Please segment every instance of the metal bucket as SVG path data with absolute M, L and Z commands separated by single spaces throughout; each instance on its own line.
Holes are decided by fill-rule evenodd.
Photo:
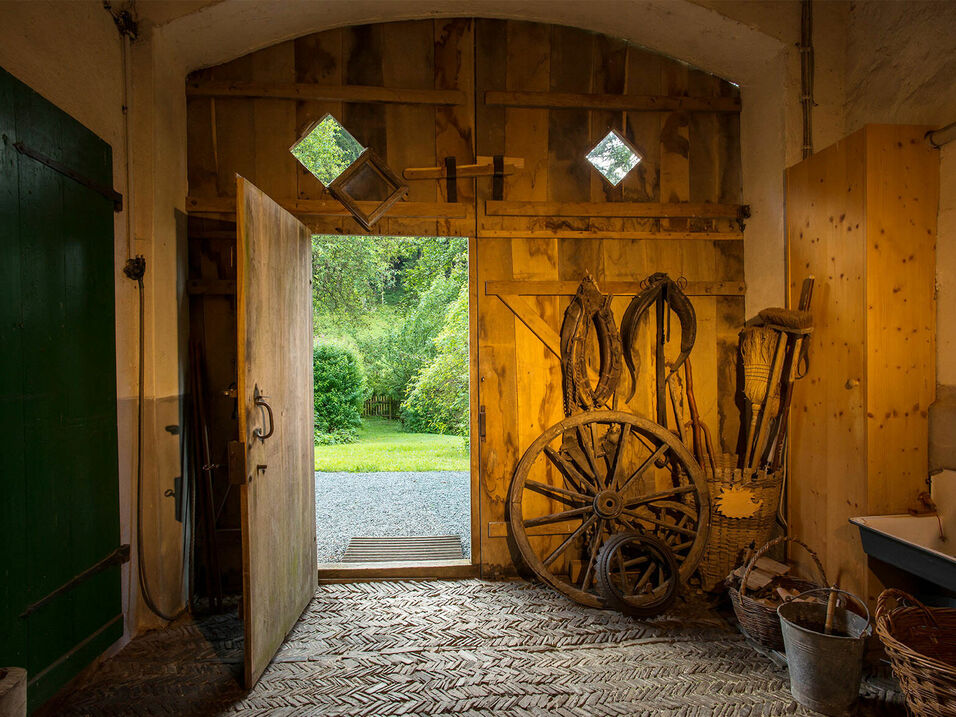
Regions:
M 837 716 L 846 715 L 858 699 L 865 643 L 871 632 L 869 614 L 865 604 L 850 593 L 832 588 L 837 592 L 850 597 L 858 603 L 866 614 L 865 618 L 850 611 L 844 606 L 835 607 L 832 634 L 828 635 L 824 632 L 827 608 L 826 604 L 792 601 L 780 605 L 777 610 L 779 616 L 789 670 L 791 694 L 800 704 L 823 714 Z M 830 588 L 819 588 L 802 593 L 800 597 L 817 592 L 830 593 Z

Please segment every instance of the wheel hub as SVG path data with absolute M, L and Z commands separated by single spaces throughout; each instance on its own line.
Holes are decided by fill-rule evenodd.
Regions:
M 614 518 L 620 515 L 623 510 L 623 500 L 619 493 L 612 490 L 606 490 L 601 492 L 594 498 L 593 505 L 595 512 L 602 518 Z

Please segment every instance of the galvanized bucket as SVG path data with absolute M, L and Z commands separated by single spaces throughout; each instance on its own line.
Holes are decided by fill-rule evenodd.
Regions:
M 832 634 L 824 634 L 827 605 L 813 602 L 790 601 L 779 606 L 778 611 L 789 669 L 791 694 L 800 704 L 818 712 L 836 717 L 847 714 L 856 702 L 859 692 L 865 643 L 871 632 L 869 613 L 864 603 L 851 593 L 833 588 L 819 588 L 803 592 L 800 597 L 814 593 L 835 591 L 851 598 L 862 607 L 866 618 L 848 610 L 845 605 L 835 607 Z

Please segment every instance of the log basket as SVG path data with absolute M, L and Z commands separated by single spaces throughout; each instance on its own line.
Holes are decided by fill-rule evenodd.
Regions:
M 876 632 L 891 661 L 893 671 L 900 684 L 909 713 L 921 717 L 944 717 L 956 714 L 956 608 L 928 608 L 907 593 L 896 589 L 886 589 L 878 597 L 876 613 Z M 893 608 L 888 607 L 891 599 L 897 603 Z
M 738 457 L 732 454 L 725 454 L 719 458 L 714 472 L 708 471 L 707 481 L 712 500 L 710 537 L 699 571 L 704 589 L 710 591 L 721 590 L 729 573 L 740 564 L 745 553 L 756 548 L 771 539 L 776 523 L 783 478 L 782 471 L 768 473 L 763 470 L 747 472 L 748 478 L 744 478 L 745 472 L 736 466 Z M 751 491 L 759 506 L 750 517 L 729 517 L 720 512 L 715 499 L 724 489 L 742 487 Z
M 757 561 L 772 548 L 780 543 L 791 542 L 801 546 L 812 559 L 817 571 L 817 581 L 784 575 L 776 578 L 774 584 L 793 591 L 803 592 L 815 588 L 827 587 L 828 583 L 823 567 L 816 553 L 800 540 L 792 537 L 780 536 L 766 543 L 753 555 L 739 584 L 728 584 L 728 589 L 737 619 L 747 635 L 763 647 L 783 652 L 784 646 L 779 617 L 776 610 L 777 606 L 767 606 L 747 594 L 746 583 Z

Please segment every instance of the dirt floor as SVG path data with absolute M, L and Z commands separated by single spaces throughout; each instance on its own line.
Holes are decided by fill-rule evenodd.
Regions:
M 52 705 L 49 714 L 66 715 L 330 715 L 655 715 L 811 715 L 790 698 L 787 674 L 757 652 L 716 612 L 697 602 L 680 602 L 670 614 L 644 623 L 611 612 L 584 608 L 545 587 L 526 583 L 467 580 L 323 585 L 255 688 L 247 693 L 238 685 L 242 656 L 241 626 L 233 613 L 195 621 L 184 620 L 168 629 L 138 637 L 115 657 L 99 666 L 82 686 Z M 903 715 L 898 695 L 886 679 L 865 683 L 860 715 Z

